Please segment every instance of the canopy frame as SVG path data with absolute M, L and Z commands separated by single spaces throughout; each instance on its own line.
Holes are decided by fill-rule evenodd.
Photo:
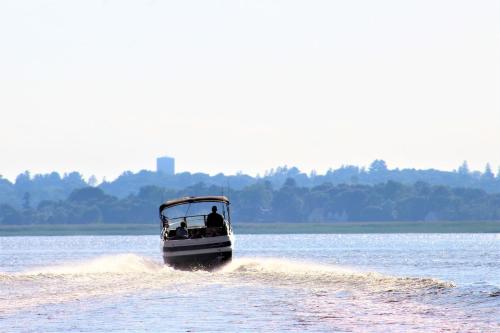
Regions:
M 226 205 L 227 215 L 227 219 L 229 230 L 231 230 L 230 204 L 229 199 L 225 196 L 199 196 L 197 197 L 192 196 L 188 197 L 185 197 L 177 199 L 167 201 L 160 206 L 159 211 L 160 218 L 161 222 L 161 227 L 164 228 L 166 220 L 164 220 L 163 214 L 162 214 L 164 210 L 177 206 L 188 204 L 196 203 L 213 202 L 222 203 Z
M 219 202 L 228 205 L 230 204 L 229 199 L 225 196 L 201 196 L 195 197 L 191 196 L 189 197 L 185 197 L 177 199 L 167 201 L 161 205 L 160 204 L 159 211 L 160 214 L 166 209 L 181 205 L 194 203 L 209 202 Z

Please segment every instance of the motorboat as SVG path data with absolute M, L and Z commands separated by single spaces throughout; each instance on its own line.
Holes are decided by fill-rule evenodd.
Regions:
M 161 223 L 161 240 L 164 263 L 179 269 L 211 269 L 219 266 L 231 260 L 234 241 L 230 215 L 230 203 L 228 198 L 224 196 L 199 196 L 197 197 L 186 197 L 167 201 L 159 207 L 159 211 Z

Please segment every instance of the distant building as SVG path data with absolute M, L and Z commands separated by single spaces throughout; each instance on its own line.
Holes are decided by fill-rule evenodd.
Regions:
M 168 175 L 174 175 L 175 173 L 175 159 L 171 157 L 165 156 L 157 158 L 156 162 L 157 166 L 157 171 L 158 173 L 162 173 Z

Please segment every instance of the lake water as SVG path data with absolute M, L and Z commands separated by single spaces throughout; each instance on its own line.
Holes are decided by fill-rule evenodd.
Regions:
M 197 271 L 193 272 L 177 271 L 162 265 L 159 236 L 72 236 L 50 237 L 0 237 L 0 332 L 98 332 L 178 331 L 183 332 L 289 331 L 296 332 L 384 332 L 415 331 L 422 332 L 461 331 L 500 332 L 500 234 L 366 234 L 356 235 L 323 234 L 319 235 L 237 235 L 233 262 L 216 272 Z

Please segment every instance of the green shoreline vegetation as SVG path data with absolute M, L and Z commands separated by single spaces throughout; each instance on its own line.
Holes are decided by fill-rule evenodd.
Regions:
M 500 233 L 500 221 L 436 222 L 404 222 L 390 221 L 388 222 L 344 222 L 322 223 L 238 223 L 233 226 L 236 235 L 253 234 L 373 234 L 378 233 L 382 234 L 401 233 Z M 0 225 L 0 237 L 5 236 L 55 236 L 88 235 L 159 235 L 159 225 L 153 224 L 59 224 L 46 225 L 26 224 L 24 225 Z
M 339 227 L 345 224 L 348 231 L 364 223 L 371 226 L 371 222 L 394 223 L 387 227 L 392 230 L 399 220 L 405 223 L 401 230 L 428 230 L 431 222 L 433 231 L 443 221 L 472 224 L 458 230 L 476 230 L 477 221 L 500 221 L 500 173 L 495 176 L 488 164 L 483 173 L 470 171 L 466 161 L 453 173 L 435 170 L 389 169 L 383 160 L 375 160 L 368 169 L 351 166 L 344 166 L 321 175 L 314 173 L 306 175 L 296 168 L 283 167 L 269 172 L 262 177 L 252 177 L 241 174 L 233 176 L 183 173 L 167 175 L 161 172 L 143 171 L 136 173 L 126 172 L 112 182 L 104 182 L 98 185 L 95 180 L 86 182 L 79 173 L 75 172 L 61 176 L 57 173 L 33 176 L 28 172 L 19 175 L 14 183 L 0 177 L 0 226 L 32 224 L 41 226 L 69 224 L 68 230 L 86 229 L 79 225 L 98 224 L 139 224 L 131 229 L 146 230 L 153 227 L 140 225 L 154 225 L 158 218 L 158 207 L 163 201 L 186 196 L 225 194 L 230 198 L 233 207 L 231 211 L 234 221 L 249 221 L 271 225 L 281 222 L 296 223 L 292 229 L 297 229 L 299 224 L 307 222 L 310 229 L 345 230 Z M 310 227 L 317 221 L 324 222 L 327 227 Z M 231 190 L 220 185 L 231 183 Z M 99 227 L 104 232 L 108 227 Z M 372 230 L 367 227 L 362 230 Z
M 235 221 L 249 221 L 261 223 L 275 223 L 284 221 L 293 223 L 321 221 L 327 223 L 389 221 L 400 221 L 428 223 L 442 221 L 500 221 L 500 193 L 488 193 L 482 190 L 469 188 L 452 188 L 444 186 L 434 186 L 420 182 L 408 185 L 391 181 L 374 185 L 324 184 L 310 188 L 298 186 L 294 179 L 288 178 L 280 189 L 274 189 L 270 183 L 264 182 L 249 186 L 241 190 L 232 190 L 230 194 L 232 205 L 232 215 Z M 210 195 L 223 192 L 223 188 L 199 184 L 179 191 L 153 186 L 147 186 L 140 189 L 139 193 L 120 198 L 106 194 L 101 188 L 87 187 L 72 191 L 66 200 L 51 201 L 45 200 L 39 203 L 35 208 L 27 194 L 24 206 L 17 208 L 4 204 L 0 204 L 0 225 L 22 225 L 28 221 L 34 224 L 90 224 L 94 223 L 113 224 L 133 224 L 141 221 L 152 223 L 158 220 L 158 206 L 167 199 L 189 196 Z

